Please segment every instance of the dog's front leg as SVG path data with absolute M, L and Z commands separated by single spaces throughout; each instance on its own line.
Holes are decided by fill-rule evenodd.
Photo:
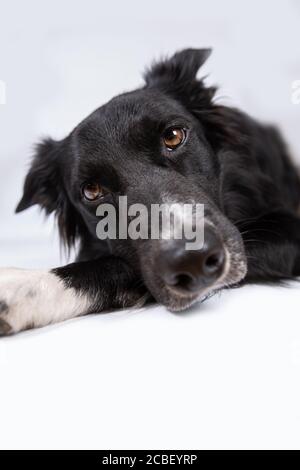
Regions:
M 0 335 L 8 335 L 30 328 L 39 327 L 94 312 L 98 312 L 107 309 L 133 306 L 142 304 L 147 295 L 146 290 L 130 268 L 120 259 L 112 257 L 107 257 L 102 259 L 85 262 L 75 263 L 49 271 L 28 270 L 9 268 L 0 268 Z

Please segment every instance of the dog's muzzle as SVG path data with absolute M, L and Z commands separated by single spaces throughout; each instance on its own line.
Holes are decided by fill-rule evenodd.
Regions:
M 158 272 L 165 285 L 175 293 L 182 295 L 191 295 L 206 289 L 214 284 L 224 274 L 226 262 L 226 254 L 223 242 L 212 227 L 205 227 L 205 240 L 202 248 L 198 250 L 185 250 L 186 240 L 173 240 L 169 243 L 160 252 L 157 262 Z

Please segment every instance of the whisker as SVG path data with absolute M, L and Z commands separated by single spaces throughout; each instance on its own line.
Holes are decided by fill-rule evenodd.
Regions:
M 259 243 L 257 244 L 263 243 L 268 244 L 269 242 L 270 241 L 259 239 L 248 239 L 244 240 L 244 245 L 246 245 L 248 243 Z
M 252 230 L 254 232 L 264 232 L 274 234 L 280 236 L 281 234 L 273 230 L 267 229 L 262 229 L 256 228 Z M 251 230 L 250 232 L 251 234 Z

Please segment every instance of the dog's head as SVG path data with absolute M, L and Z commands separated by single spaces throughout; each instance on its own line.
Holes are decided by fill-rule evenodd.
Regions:
M 55 211 L 58 217 L 61 234 L 70 245 L 79 237 L 84 247 L 93 246 L 93 257 L 103 253 L 103 245 L 108 252 L 124 258 L 138 270 L 151 293 L 158 301 L 175 310 L 183 309 L 198 299 L 221 287 L 239 282 L 246 274 L 246 262 L 242 240 L 239 232 L 223 213 L 222 188 L 222 171 L 215 145 L 220 136 L 208 123 L 213 107 L 212 100 L 215 90 L 204 86 L 203 81 L 196 79 L 198 70 L 208 56 L 210 51 L 188 49 L 176 54 L 170 59 L 154 64 L 145 75 L 145 86 L 135 91 L 118 96 L 94 112 L 77 126 L 67 138 L 59 142 L 48 139 L 39 144 L 25 183 L 24 195 L 17 209 L 18 212 L 37 203 L 49 213 Z M 187 250 L 185 237 L 179 239 L 172 237 L 168 240 L 146 238 L 134 239 L 117 236 L 103 242 L 97 240 L 96 229 L 99 219 L 96 214 L 98 206 L 109 203 L 117 207 L 117 218 L 120 217 L 118 195 L 127 195 L 127 205 L 142 204 L 151 212 L 152 204 L 203 204 L 205 209 L 204 226 L 204 244 L 198 249 Z M 188 222 L 192 227 L 195 222 L 193 215 Z

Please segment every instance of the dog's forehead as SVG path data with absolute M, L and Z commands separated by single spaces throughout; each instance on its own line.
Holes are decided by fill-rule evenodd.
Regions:
M 173 113 L 181 113 L 185 111 L 181 104 L 169 96 L 157 90 L 146 89 L 142 89 L 120 95 L 109 101 L 104 107 L 99 109 L 100 112 L 103 111 L 103 118 L 107 120 L 112 121 L 116 124 L 116 118 L 126 122 L 127 121 L 145 117 L 151 117 L 154 119 L 162 119 Z
M 178 116 L 183 116 L 188 113 L 183 106 L 178 102 L 165 94 L 154 90 L 143 89 L 136 91 L 122 94 L 114 98 L 107 103 L 96 110 L 78 126 L 77 133 L 80 139 L 85 141 L 96 136 L 101 140 L 112 139 L 115 141 L 128 135 L 133 131 L 138 131 L 140 123 L 149 123 L 158 124 Z

